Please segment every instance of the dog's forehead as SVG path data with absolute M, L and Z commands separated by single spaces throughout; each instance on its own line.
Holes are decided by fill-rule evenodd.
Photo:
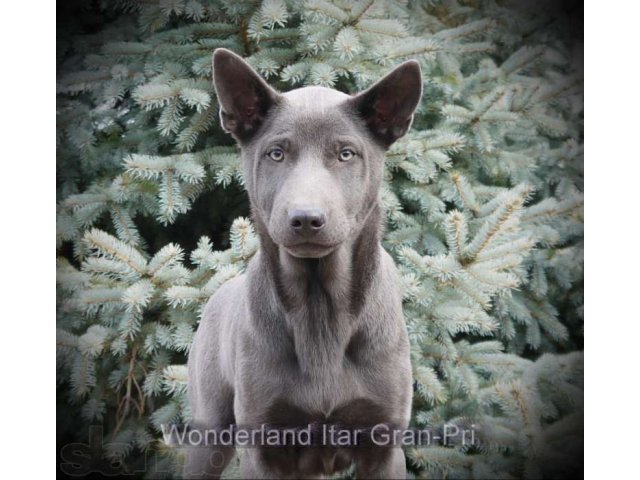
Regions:
M 329 88 L 317 86 L 309 86 L 289 91 L 283 94 L 286 101 L 287 106 L 301 113 L 306 113 L 313 114 L 318 113 L 322 114 L 335 110 L 336 106 L 346 101 L 350 96 L 342 92 Z
M 285 101 L 281 105 L 279 112 L 273 121 L 270 131 L 275 134 L 289 134 L 293 132 L 301 141 L 312 143 L 319 141 L 326 141 L 330 137 L 340 134 L 355 133 L 353 121 L 347 109 L 341 108 L 351 96 L 342 92 L 324 87 L 310 86 L 297 89 L 281 94 Z

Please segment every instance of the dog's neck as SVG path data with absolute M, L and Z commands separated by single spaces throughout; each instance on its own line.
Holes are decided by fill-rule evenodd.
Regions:
M 263 264 L 259 271 L 265 272 L 271 291 L 275 293 L 281 311 L 277 317 L 283 319 L 291 335 L 301 369 L 316 375 L 320 369 L 326 371 L 341 362 L 353 331 L 353 320 L 359 316 L 366 304 L 373 283 L 379 270 L 381 228 L 381 207 L 377 203 L 368 214 L 359 233 L 341 245 L 327 256 L 320 258 L 296 258 L 274 243 L 267 233 L 266 228 L 260 220 L 254 217 L 261 244 L 261 254 L 258 260 Z

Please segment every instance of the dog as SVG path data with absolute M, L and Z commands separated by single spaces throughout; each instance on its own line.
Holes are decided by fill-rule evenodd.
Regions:
M 279 94 L 239 56 L 224 48 L 213 53 L 214 84 L 220 107 L 220 124 L 240 145 L 244 177 L 260 247 L 247 266 L 246 272 L 223 284 L 207 302 L 188 358 L 188 395 L 192 416 L 192 430 L 234 425 L 258 428 L 263 425 L 298 428 L 308 425 L 334 425 L 368 427 L 382 423 L 406 429 L 410 420 L 412 385 L 408 335 L 403 320 L 398 272 L 389 254 L 381 246 L 384 216 L 379 199 L 386 149 L 409 130 L 423 91 L 421 71 L 417 61 L 405 61 L 369 88 L 353 96 L 329 88 L 310 86 Z M 274 447 L 261 445 L 239 450 L 243 478 L 318 478 L 354 466 L 357 478 L 405 478 L 405 458 L 400 446 L 359 445 Z M 188 478 L 218 478 L 233 455 L 235 446 L 212 444 L 186 448 L 184 476 Z

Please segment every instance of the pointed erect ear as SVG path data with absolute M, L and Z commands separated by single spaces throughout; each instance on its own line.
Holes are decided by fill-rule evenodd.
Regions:
M 352 107 L 364 121 L 376 140 L 386 148 L 407 132 L 413 120 L 413 113 L 420 101 L 422 93 L 422 78 L 419 64 L 414 59 L 403 63 L 366 90 L 358 94 L 348 101 Z
M 241 143 L 249 141 L 263 122 L 269 110 L 278 102 L 279 96 L 241 57 L 226 49 L 220 48 L 214 51 L 213 58 L 213 80 L 220 106 L 220 117 L 223 128 L 230 133 Z

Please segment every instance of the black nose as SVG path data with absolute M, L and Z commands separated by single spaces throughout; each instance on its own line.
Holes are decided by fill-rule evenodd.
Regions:
M 314 233 L 322 229 L 326 223 L 326 216 L 321 210 L 314 208 L 295 208 L 288 212 L 289 225 L 296 231 L 303 233 Z

